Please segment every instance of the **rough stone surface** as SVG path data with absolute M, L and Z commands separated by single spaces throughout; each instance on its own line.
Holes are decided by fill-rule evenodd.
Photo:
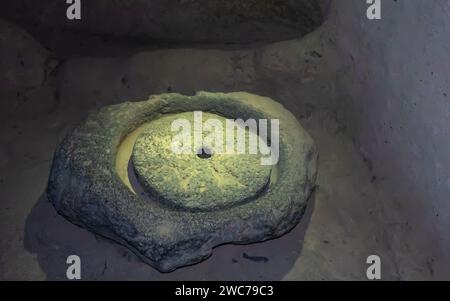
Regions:
M 423 279 L 425 273 L 429 273 L 436 279 L 448 279 L 450 258 L 450 204 L 449 200 L 450 188 L 445 181 L 449 177 L 450 155 L 449 133 L 450 124 L 450 2 L 445 0 L 429 1 L 416 0 L 400 1 L 384 1 L 382 22 L 373 22 L 361 17 L 367 6 L 361 0 L 333 1 L 333 12 L 336 16 L 334 23 L 339 39 L 337 45 L 342 51 L 349 67 L 339 78 L 337 87 L 346 94 L 338 100 L 350 134 L 378 179 L 383 179 L 384 185 L 392 192 L 389 201 L 384 202 L 386 211 L 389 215 L 386 220 L 393 250 L 397 253 L 400 278 L 406 280 Z M 427 268 L 419 267 L 423 262 L 427 263 Z
M 332 83 L 335 79 L 335 74 L 341 67 L 329 40 L 333 41 L 329 28 L 322 28 L 300 40 L 286 41 L 244 50 L 192 49 L 165 49 L 139 52 L 122 58 L 101 58 L 91 57 L 73 58 L 62 64 L 58 74 L 60 81 L 59 91 L 63 106 L 85 110 L 106 105 L 119 103 L 130 100 L 144 100 L 150 95 L 171 92 L 192 95 L 197 91 L 225 92 L 245 91 L 270 97 L 280 102 L 291 111 L 301 111 L 303 116 L 308 116 L 314 108 L 324 108 L 335 101 Z
M 7 4 L 3 9 L 4 17 L 12 18 L 18 22 L 25 20 L 41 28 L 50 28 L 56 31 L 76 31 L 89 34 L 140 39 L 145 41 L 208 42 L 233 43 L 249 43 L 261 41 L 277 41 L 301 37 L 317 28 L 322 22 L 323 18 L 321 8 L 318 0 L 299 0 L 295 1 L 277 0 L 226 0 L 120 0 L 112 1 L 108 0 L 82 1 L 82 21 L 71 21 L 67 19 L 66 14 L 67 5 L 65 1 L 53 0 L 38 1 L 30 0 L 17 0 Z
M 55 154 L 47 192 L 50 201 L 60 214 L 77 224 L 124 244 L 134 251 L 145 261 L 161 271 L 171 271 L 181 266 L 196 263 L 210 256 L 213 247 L 226 243 L 251 243 L 281 236 L 294 227 L 300 220 L 315 182 L 317 150 L 313 141 L 290 112 L 272 100 L 246 93 L 214 94 L 203 92 L 191 97 L 175 94 L 168 94 L 151 97 L 148 101 L 123 104 L 107 107 L 92 115 L 66 138 Z M 278 175 L 271 179 L 268 189 L 255 200 L 220 210 L 205 212 L 174 210 L 157 202 L 146 201 L 127 187 L 118 175 L 114 162 L 119 144 L 136 127 L 163 114 L 201 110 L 245 118 L 263 119 L 280 119 L 280 159 L 278 163 Z
M 51 58 L 49 53 L 28 33 L 22 29 L 6 21 L 0 20 L 0 96 L 2 100 L 0 103 L 0 109 L 4 115 L 8 115 L 15 111 L 20 110 L 21 114 L 30 115 L 39 111 L 47 111 L 53 104 L 53 100 L 54 88 L 48 84 L 52 78 L 51 71 L 55 63 Z
M 45 81 L 45 65 L 48 58 L 48 54 L 42 46 L 38 43 L 27 33 L 14 25 L 0 19 L 0 84 L 3 89 L 16 91 L 20 89 L 26 88 L 30 89 L 38 87 Z
M 97 36 L 84 36 L 81 41 L 90 51 L 68 60 L 59 81 L 62 105 L 48 113 L 41 106 L 48 98 L 45 93 L 35 94 L 32 119 L 27 118 L 21 105 L 11 120 L 2 117 L 1 147 L 0 182 L 0 280 L 66 280 L 67 254 L 80 254 L 83 280 L 269 280 L 366 280 L 365 261 L 368 254 L 379 254 L 383 261 L 382 276 L 384 280 L 449 280 L 449 250 L 448 169 L 448 131 L 447 110 L 449 90 L 448 51 L 449 7 L 445 0 L 435 1 L 412 0 L 383 2 L 383 21 L 367 21 L 365 0 L 334 1 L 332 17 L 326 29 L 338 29 L 338 34 L 308 35 L 305 39 L 266 45 L 265 66 L 249 64 L 261 53 L 237 63 L 211 49 L 158 51 L 151 55 L 141 55 L 130 65 L 119 66 L 115 60 L 107 60 L 101 50 L 86 41 Z M 121 86 L 152 94 L 174 91 L 190 94 L 197 90 L 248 91 L 269 96 L 279 101 L 294 114 L 313 137 L 320 150 L 320 163 L 314 201 L 308 204 L 311 220 L 305 215 L 299 228 L 278 239 L 259 244 L 220 246 L 209 259 L 199 264 L 163 274 L 136 259 L 120 246 L 73 225 L 57 214 L 42 193 L 46 186 L 54 150 L 73 125 L 84 120 L 86 111 L 137 97 L 124 92 Z M 244 79 L 248 75 L 265 75 L 261 86 L 233 85 L 232 79 Z M 333 57 L 335 43 L 343 48 L 348 61 Z M 0 14 L 8 14 L 5 5 L 21 5 L 21 0 L 3 1 Z M 243 257 L 243 253 L 267 258 L 269 262 L 255 262 Z M 73 44 L 54 39 L 53 43 L 74 52 Z M 99 37 L 105 50 L 113 48 L 112 40 Z M 336 63 L 341 63 L 347 73 L 331 68 Z M 230 57 L 244 57 L 242 52 L 229 51 Z M 72 109 L 69 105 L 84 102 L 83 109 Z M 136 76 L 122 81 L 122 71 Z M 8 104 L 14 97 L 2 97 L 0 104 Z M 335 112 L 336 106 L 346 112 L 345 118 Z M 364 143 L 353 145 L 362 137 L 367 138 Z M 224 64 L 212 63 L 211 56 Z M 134 48 L 126 54 L 143 51 Z M 345 86 L 335 82 L 345 79 Z M 45 15 L 46 20 L 59 16 Z M 28 1 L 39 4 L 45 1 Z M 380 167 L 389 169 L 382 173 Z M 224 70 L 238 70 L 233 73 Z
M 132 160 L 138 178 L 147 192 L 151 192 L 154 198 L 172 207 L 190 210 L 209 210 L 229 207 L 258 197 L 265 189 L 269 182 L 272 166 L 261 164 L 261 153 L 249 154 L 248 143 L 244 153 L 237 153 L 236 147 L 238 136 L 235 130 L 233 141 L 235 153 L 231 154 L 224 153 L 226 139 L 224 130 L 221 145 L 215 145 L 214 141 L 208 138 L 211 129 L 197 133 L 202 139 L 203 144 L 195 147 L 195 139 L 194 112 L 186 112 L 160 118 L 148 124 L 148 128 L 136 140 L 133 151 Z M 172 149 L 172 142 L 175 134 L 181 142 L 186 142 L 188 149 L 188 153 L 175 153 Z M 172 130 L 172 122 L 181 119 L 188 121 L 190 131 L 186 133 L 178 128 L 176 134 Z M 220 122 L 222 129 L 226 129 L 226 118 L 215 114 L 202 113 L 203 122 L 211 118 Z M 246 144 L 250 139 L 258 138 L 257 134 L 244 129 Z

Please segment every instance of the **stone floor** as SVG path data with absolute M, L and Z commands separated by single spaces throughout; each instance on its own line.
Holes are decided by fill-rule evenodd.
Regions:
M 32 121 L 22 122 L 15 120 L 6 125 L 11 136 L 8 162 L 1 168 L 1 198 L 2 202 L 0 228 L 2 240 L 0 245 L 1 261 L 1 279 L 65 279 L 66 257 L 72 254 L 80 255 L 82 262 L 82 279 L 130 279 L 173 280 L 254 279 L 261 280 L 284 279 L 290 280 L 341 279 L 365 279 L 366 257 L 377 253 L 383 260 L 383 279 L 398 279 L 399 275 L 396 267 L 394 254 L 389 247 L 387 222 L 383 218 L 383 211 L 378 202 L 384 196 L 363 159 L 350 141 L 339 128 L 331 113 L 319 110 L 300 120 L 317 142 L 320 152 L 320 162 L 318 184 L 314 199 L 309 204 L 306 216 L 298 227 L 282 238 L 258 244 L 245 246 L 226 245 L 218 247 L 211 258 L 197 265 L 180 269 L 172 273 L 162 274 L 141 262 L 127 249 L 73 225 L 56 213 L 43 194 L 50 168 L 53 151 L 67 130 L 77 118 L 69 112 L 59 111 Z

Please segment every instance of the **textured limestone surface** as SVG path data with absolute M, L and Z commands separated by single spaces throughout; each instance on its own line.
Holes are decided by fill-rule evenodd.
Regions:
M 0 16 L 12 19 L 19 22 L 24 20 L 39 28 L 49 28 L 57 32 L 77 32 L 147 41 L 208 42 L 235 43 L 250 43 L 258 41 L 276 41 L 304 36 L 319 26 L 323 20 L 321 8 L 318 0 L 298 0 L 294 1 L 276 0 L 226 0 L 108 0 L 82 1 L 82 22 L 74 22 L 67 19 L 66 12 L 68 6 L 65 1 L 53 0 L 38 1 L 30 0 L 18 0 L 7 3 L 0 13 Z
M 246 147 L 243 153 L 238 153 L 236 148 L 238 138 L 237 131 L 234 129 L 232 144 L 234 148 L 233 153 L 225 153 L 226 133 L 226 118 L 215 114 L 203 113 L 202 118 L 206 121 L 211 120 L 218 121 L 222 127 L 220 142 L 210 139 L 216 133 L 210 131 L 218 128 L 195 130 L 195 112 L 187 112 L 163 117 L 150 123 L 147 129 L 136 140 L 133 151 L 132 161 L 138 177 L 147 192 L 151 192 L 154 198 L 172 207 L 193 210 L 208 210 L 229 207 L 237 203 L 251 200 L 263 192 L 269 182 L 272 166 L 261 164 L 261 153 L 250 153 L 249 143 L 254 140 L 258 141 L 258 135 L 242 127 L 244 131 Z M 189 130 L 182 130 L 177 128 L 175 133 L 172 129 L 172 123 L 181 120 L 189 122 Z M 177 153 L 173 151 L 173 141 L 186 144 L 175 146 L 187 147 L 186 153 Z M 195 148 L 195 136 L 202 137 L 200 146 Z
M 33 116 L 39 112 L 45 112 L 51 110 L 54 104 L 54 88 L 49 84 L 54 84 L 52 81 L 54 74 L 51 73 L 56 65 L 55 61 L 51 59 L 50 53 L 41 45 L 27 32 L 13 24 L 0 19 L 0 99 L 0 110 L 5 115 L 11 115 L 18 111 L 26 117 Z
M 97 233 L 111 238 L 129 247 L 146 262 L 164 272 L 172 271 L 178 267 L 196 263 L 210 256 L 213 247 L 226 243 L 252 243 L 278 237 L 289 231 L 300 221 L 315 183 L 317 150 L 312 139 L 303 129 L 294 116 L 281 105 L 270 99 L 246 93 L 211 93 L 201 92 L 192 97 L 178 94 L 165 94 L 151 97 L 148 101 L 127 103 L 106 107 L 93 114 L 64 140 L 55 154 L 47 192 L 50 201 L 61 215 L 73 222 Z M 120 176 L 116 164 L 117 150 L 123 139 L 141 125 L 164 115 L 198 110 L 245 119 L 280 119 L 280 157 L 277 167 L 278 171 L 276 177 L 272 177 L 265 191 L 254 199 L 243 202 L 235 202 L 219 210 L 200 211 L 182 210 L 168 206 L 151 198 L 144 198 L 132 190 Z
M 16 91 L 20 89 L 26 88 L 30 89 L 38 87 L 45 81 L 45 66 L 49 56 L 46 50 L 38 43 L 26 32 L 14 25 L 0 19 L 0 84 L 3 89 Z
M 20 92 L 0 90 L 10 95 L 1 96 L 2 131 L 0 135 L 0 280 L 66 280 L 67 254 L 78 254 L 82 259 L 82 276 L 84 280 L 308 280 L 366 280 L 366 259 L 369 253 L 382 257 L 382 276 L 384 280 L 449 280 L 449 196 L 450 186 L 446 166 L 450 166 L 448 152 L 448 85 L 449 37 L 450 8 L 446 0 L 432 1 L 415 0 L 383 2 L 383 20 L 373 22 L 365 17 L 367 6 L 363 0 L 335 1 L 325 28 L 299 39 L 252 48 L 236 45 L 237 51 L 216 50 L 217 44 L 199 49 L 183 49 L 194 45 L 175 45 L 177 49 L 150 51 L 129 44 L 124 52 L 113 45 L 114 40 L 96 35 L 83 35 L 72 41 L 73 35 L 65 31 L 59 39 L 47 39 L 20 22 L 14 23 L 30 32 L 42 45 L 55 53 L 63 47 L 68 55 L 62 63 L 52 88 L 58 90 L 60 105 L 48 110 L 52 93 L 50 87 L 31 89 L 21 87 Z M 281 238 L 251 245 L 225 245 L 215 249 L 212 257 L 199 264 L 163 274 L 138 260 L 125 248 L 74 225 L 58 215 L 42 193 L 45 189 L 54 151 L 74 125 L 84 120 L 88 111 L 104 106 L 129 100 L 147 99 L 147 95 L 172 91 L 190 95 L 199 90 L 218 91 L 249 91 L 276 99 L 291 111 L 313 137 L 320 150 L 320 162 L 315 196 L 299 226 Z M 50 22 L 64 15 L 50 13 L 52 1 L 64 9 L 66 1 L 52 0 L 3 1 L 0 13 L 4 19 L 11 16 L 7 6 L 17 6 L 21 17 L 27 12 L 42 16 L 42 21 Z M 22 30 L 14 26 L 16 39 L 1 47 L 2 51 L 21 41 Z M 39 84 L 42 79 L 40 70 L 29 80 Z M 1 69 L 13 62 L 20 64 L 15 53 Z M 48 8 L 48 14 L 32 8 L 35 4 Z M 14 116 L 4 117 L 14 100 Z M 343 58 L 335 53 L 336 45 L 345 49 Z M 251 256 L 262 256 L 269 261 L 252 261 Z M 100 41 L 93 48 L 92 39 Z M 84 6 L 95 1 L 82 1 Z M 112 52 L 119 57 L 108 58 Z M 41 25 L 30 22 L 31 27 Z M 169 46 L 157 44 L 157 48 Z

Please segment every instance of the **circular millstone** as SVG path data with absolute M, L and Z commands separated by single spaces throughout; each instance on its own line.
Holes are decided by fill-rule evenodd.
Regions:
M 210 120 L 219 121 L 222 127 L 220 133 L 220 141 L 215 146 L 215 140 L 207 138 L 216 133 L 204 129 L 200 130 L 194 126 L 195 117 L 194 112 L 186 112 L 162 117 L 150 123 L 147 130 L 142 133 L 137 139 L 132 152 L 132 162 L 139 180 L 147 192 L 151 193 L 158 200 L 170 206 L 192 210 L 209 210 L 229 207 L 256 198 L 266 188 L 270 178 L 271 166 L 262 165 L 260 153 L 250 153 L 248 145 L 250 141 L 257 141 L 264 144 L 257 134 L 240 125 L 240 129 L 245 133 L 245 146 L 244 153 L 238 153 L 236 148 L 239 136 L 234 128 L 232 140 L 235 151 L 225 152 L 226 134 L 226 118 L 215 114 L 207 113 L 202 113 L 202 120 L 206 122 Z M 177 153 L 171 145 L 177 142 L 186 142 L 186 153 Z M 181 120 L 187 121 L 189 126 L 177 131 L 172 131 L 172 125 Z M 194 139 L 196 135 L 203 138 L 196 144 Z M 204 122 L 195 123 L 203 126 Z
M 228 243 L 248 244 L 278 237 L 288 232 L 300 221 L 315 183 L 316 175 L 317 150 L 313 141 L 291 113 L 271 99 L 247 93 L 214 93 L 200 92 L 193 96 L 186 96 L 174 93 L 152 96 L 148 101 L 124 103 L 103 108 L 77 127 L 61 144 L 55 154 L 47 190 L 49 199 L 59 213 L 75 223 L 127 246 L 145 261 L 161 271 L 168 272 L 182 266 L 194 264 L 210 257 L 214 247 Z M 148 130 L 155 127 L 166 118 L 170 122 L 171 114 L 201 111 L 231 118 L 279 121 L 279 158 L 270 169 L 262 166 L 254 159 L 243 160 L 244 156 L 220 160 L 212 145 L 212 155 L 208 151 L 185 158 L 193 164 L 183 171 L 183 160 L 178 158 L 166 159 L 174 155 L 170 152 L 164 152 L 161 146 L 168 142 L 162 132 Z M 245 186 L 224 185 L 224 194 L 218 195 L 217 190 L 223 180 L 213 181 L 214 174 L 200 174 L 190 178 L 191 188 L 182 190 L 187 185 L 177 180 L 177 174 L 189 177 L 191 172 L 209 170 L 213 161 L 217 163 L 219 177 L 232 181 L 230 174 L 238 170 L 234 180 Z M 157 193 L 145 195 L 136 192 L 130 182 L 132 178 L 128 173 L 130 160 L 139 171 L 138 180 L 144 182 L 150 180 L 151 189 L 158 189 Z M 140 149 L 148 142 L 159 137 L 164 140 L 152 146 L 154 151 Z M 160 163 L 150 164 L 150 160 L 157 160 L 158 156 L 165 159 L 165 167 Z M 271 150 L 277 143 L 271 138 Z M 161 195 L 166 197 L 165 204 L 161 203 Z M 254 193 L 263 187 L 263 193 Z M 146 168 L 150 176 L 144 176 Z M 179 198 L 183 190 L 187 194 Z M 158 179 L 159 175 L 169 180 Z M 211 184 L 203 185 L 203 180 Z M 270 174 L 270 182 L 266 185 Z

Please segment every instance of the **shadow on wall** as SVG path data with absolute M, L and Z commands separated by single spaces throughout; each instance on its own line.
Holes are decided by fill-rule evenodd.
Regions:
M 0 11 L 0 17 L 19 25 L 32 33 L 35 38 L 56 53 L 75 53 L 73 48 L 83 51 L 101 46 L 105 41 L 118 49 L 127 49 L 129 45 L 167 45 L 212 44 L 237 45 L 287 40 L 305 36 L 323 23 L 322 3 L 329 0 L 298 0 L 294 1 L 276 0 L 191 0 L 187 1 L 173 0 L 99 0 L 82 2 L 81 11 L 81 20 L 72 21 L 67 18 L 68 4 L 60 0 L 16 0 L 5 3 Z
M 313 194 L 310 199 L 304 215 L 300 223 L 291 231 L 280 238 L 260 243 L 248 245 L 225 245 L 215 248 L 212 256 L 207 260 L 195 265 L 182 268 L 170 273 L 161 273 L 144 263 L 133 253 L 127 248 L 72 224 L 58 214 L 48 200 L 45 192 L 37 202 L 26 220 L 24 245 L 28 251 L 37 254 L 38 262 L 49 280 L 66 280 L 66 271 L 68 267 L 66 260 L 69 255 L 78 255 L 81 259 L 81 276 L 83 280 L 210 280 L 281 280 L 290 270 L 300 255 L 306 230 L 315 206 Z

